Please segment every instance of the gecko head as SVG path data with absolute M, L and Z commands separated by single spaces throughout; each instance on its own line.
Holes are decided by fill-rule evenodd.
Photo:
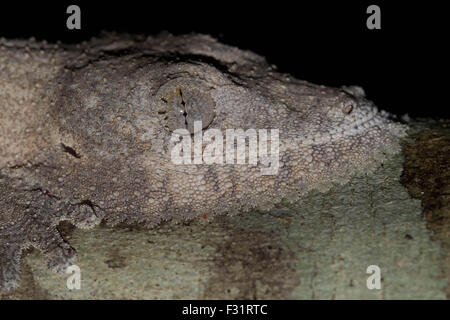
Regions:
M 402 127 L 388 119 L 386 114 L 378 111 L 374 104 L 365 98 L 363 90 L 357 87 L 330 88 L 292 79 L 287 82 L 282 74 L 274 73 L 269 78 L 263 70 L 258 77 L 242 72 L 239 77 L 202 62 L 162 62 L 149 58 L 130 59 L 126 64 L 114 57 L 109 61 L 97 62 L 68 74 L 54 109 L 54 115 L 63 144 L 73 147 L 75 153 L 65 147 L 64 164 L 72 179 L 63 181 L 64 189 L 78 195 L 81 200 L 88 199 L 100 208 L 117 212 L 109 221 L 118 222 L 126 216 L 120 212 L 141 211 L 154 212 L 154 222 L 161 218 L 158 214 L 171 210 L 180 217 L 207 209 L 222 211 L 233 210 L 232 205 L 249 207 L 260 202 L 272 202 L 299 188 L 305 191 L 336 176 L 348 178 L 357 169 L 365 169 L 369 163 L 376 163 L 386 147 L 396 151 Z M 226 133 L 228 129 L 247 131 L 254 128 L 261 142 L 260 130 L 267 130 L 267 150 L 273 146 L 272 130 L 279 129 L 279 168 L 271 178 L 261 177 L 261 167 L 268 167 L 265 157 L 259 157 L 256 165 L 242 166 L 236 163 L 231 166 L 226 163 Z M 191 162 L 184 166 L 173 162 L 171 144 L 173 133 L 180 129 L 189 137 L 213 128 L 222 133 L 222 162 L 206 163 L 203 158 L 199 165 Z M 235 196 L 245 200 L 238 203 L 231 201 Z M 202 122 L 200 127 L 195 126 L 195 122 Z M 230 200 L 223 202 L 221 195 Z M 250 144 L 250 138 L 246 139 L 246 146 Z

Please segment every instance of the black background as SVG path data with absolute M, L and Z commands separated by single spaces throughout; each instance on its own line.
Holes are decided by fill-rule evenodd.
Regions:
M 108 1 L 72 1 L 51 2 L 8 2 L 0 4 L 0 36 L 11 38 L 34 38 L 73 43 L 98 35 L 102 30 L 136 33 L 157 34 L 163 30 L 176 34 L 198 32 L 210 34 L 228 44 L 251 50 L 265 57 L 281 71 L 290 73 L 298 78 L 329 86 L 360 85 L 365 89 L 367 96 L 381 108 L 400 115 L 407 113 L 412 116 L 448 117 L 448 104 L 445 99 L 448 80 L 447 64 L 448 54 L 444 48 L 449 36 L 445 28 L 446 12 L 441 2 L 381 1 L 234 1 Z M 81 7 L 81 30 L 67 30 L 66 25 L 66 9 L 72 3 Z M 370 30 L 366 28 L 367 8 L 371 3 L 381 7 L 381 30 Z
M 28 318 L 30 313 L 43 315 L 47 319 L 79 319 L 80 317 L 98 319 L 110 318 L 115 319 L 132 319 L 136 318 L 155 319 L 201 320 L 205 319 L 252 320 L 263 320 L 286 319 L 286 320 L 335 318 L 352 319 L 383 319 L 390 316 L 395 319 L 412 319 L 422 315 L 431 318 L 438 318 L 447 312 L 449 301 L 432 301 L 428 300 L 414 301 L 357 301 L 353 300 L 341 301 L 330 301 L 318 300 L 314 301 L 274 300 L 259 300 L 255 301 L 243 300 L 236 301 L 186 300 L 168 301 L 164 300 L 156 301 L 133 301 L 129 300 L 113 301 L 90 301 L 1 301 L 2 312 L 10 311 L 18 318 Z M 214 306 L 226 310 L 226 304 L 240 305 L 245 304 L 267 304 L 266 310 L 268 315 L 226 315 L 222 313 L 218 313 L 212 318 L 207 315 L 194 315 L 182 316 L 183 307 L 190 305 L 197 306 Z

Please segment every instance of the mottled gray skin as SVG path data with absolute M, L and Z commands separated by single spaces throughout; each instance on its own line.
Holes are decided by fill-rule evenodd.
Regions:
M 153 227 L 164 221 L 178 221 L 247 211 L 255 208 L 268 209 L 283 198 L 294 199 L 312 189 L 327 190 L 333 182 L 345 183 L 355 173 L 372 171 L 389 153 L 399 152 L 398 139 L 404 135 L 405 127 L 389 120 L 386 113 L 379 112 L 358 87 L 332 88 L 316 85 L 279 73 L 260 56 L 221 44 L 208 36 L 194 35 L 175 37 L 168 35 L 146 38 L 109 35 L 77 46 L 60 46 L 32 41 L 0 40 L 0 289 L 9 290 L 17 286 L 20 278 L 19 263 L 22 250 L 29 246 L 37 247 L 46 254 L 50 268 L 61 273 L 77 260 L 75 250 L 61 238 L 56 228 L 60 221 L 67 220 L 79 227 L 86 228 L 96 225 L 102 220 L 111 225 L 119 223 L 138 223 Z M 280 167 L 277 175 L 261 175 L 262 165 L 176 165 L 171 162 L 169 143 L 172 130 L 184 127 L 193 133 L 193 120 L 202 120 L 203 129 L 212 128 L 223 130 L 230 128 L 279 129 L 280 143 Z

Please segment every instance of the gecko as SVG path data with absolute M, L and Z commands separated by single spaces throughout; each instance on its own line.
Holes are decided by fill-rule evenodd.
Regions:
M 363 89 L 356 86 L 330 87 L 311 83 L 281 72 L 259 55 L 221 43 L 210 36 L 202 34 L 145 36 L 121 34 L 108 34 L 77 44 L 50 43 L 34 40 L 0 40 L 0 291 L 10 291 L 20 284 L 20 263 L 22 252 L 30 246 L 41 250 L 50 269 L 56 272 L 63 272 L 76 262 L 76 250 L 59 233 L 57 227 L 61 221 L 67 221 L 80 228 L 91 228 L 103 222 L 111 226 L 119 224 L 139 224 L 151 229 L 167 221 L 177 222 L 228 214 L 244 213 L 256 209 L 270 209 L 283 199 L 292 201 L 312 190 L 326 191 L 335 183 L 346 183 L 353 175 L 371 172 L 390 155 L 400 152 L 399 140 L 406 134 L 407 127 L 393 120 L 390 114 L 377 108 L 374 103 L 366 98 Z M 279 141 L 278 152 L 279 166 L 277 174 L 261 175 L 264 160 L 252 164 L 206 163 L 177 164 L 171 161 L 171 137 L 179 128 L 192 135 L 212 129 L 223 131 L 234 129 L 278 129 Z

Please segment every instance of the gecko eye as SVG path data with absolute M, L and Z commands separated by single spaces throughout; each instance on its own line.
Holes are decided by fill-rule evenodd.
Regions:
M 353 105 L 351 104 L 349 104 L 345 106 L 344 105 L 343 112 L 348 115 L 349 114 L 351 113 L 353 109 Z
M 215 115 L 215 102 L 209 94 L 209 88 L 203 83 L 197 80 L 182 80 L 176 79 L 161 87 L 157 94 L 158 114 L 162 122 L 168 131 L 172 132 L 177 129 L 187 129 L 191 135 L 195 133 L 194 122 L 201 121 L 201 130 L 206 129 L 214 119 Z

